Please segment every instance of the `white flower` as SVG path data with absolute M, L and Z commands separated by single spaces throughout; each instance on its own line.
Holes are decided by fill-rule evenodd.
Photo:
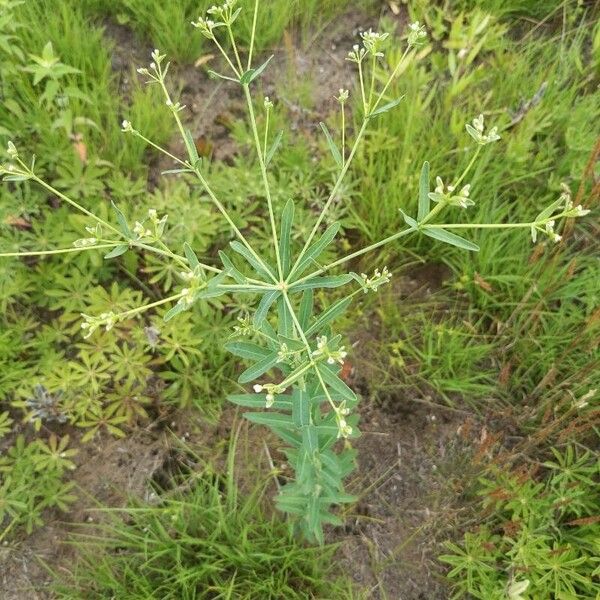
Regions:
M 508 600 L 525 600 L 525 597 L 523 595 L 529 586 L 530 581 L 526 579 L 521 581 L 512 580 L 509 584 L 507 591 Z
M 353 62 L 359 63 L 363 60 L 367 53 L 366 49 L 358 46 L 360 45 L 354 44 L 352 49 L 349 53 L 346 60 Z
M 385 265 L 382 271 L 376 268 L 372 277 L 370 277 L 363 272 L 360 276 L 362 280 L 360 282 L 363 288 L 364 293 L 371 291 L 376 292 L 379 286 L 387 283 L 391 280 L 392 274 L 388 270 L 388 269 Z
M 130 121 L 126 120 L 123 120 L 121 126 L 121 131 L 124 132 L 133 132 L 134 130 Z
M 465 126 L 467 131 L 479 145 L 486 145 L 500 139 L 497 127 L 493 127 L 487 134 L 484 134 L 484 118 L 483 114 L 481 114 L 473 120 L 471 124 L 466 124 Z
M 360 34 L 363 42 L 363 45 L 366 51 L 373 56 L 379 57 L 383 57 L 383 54 L 380 49 L 384 41 L 388 38 L 389 34 L 385 33 L 381 34 L 382 33 L 373 32 L 371 28 L 369 30 Z
M 255 384 L 253 387 L 255 393 L 259 393 L 263 391 L 263 386 L 259 384 Z
M 458 206 L 464 209 L 475 204 L 469 197 L 470 193 L 470 184 L 464 185 L 459 192 L 455 193 L 455 186 L 453 185 L 444 186 L 443 180 L 438 176 L 436 179 L 436 187 L 434 191 L 429 193 L 429 198 L 435 202 L 442 202 L 449 205 Z
M 340 87 L 338 97 L 336 98 L 340 104 L 343 104 L 348 100 L 349 96 L 349 91 L 345 89 L 341 88 Z
M 7 148 L 7 153 L 8 157 L 12 160 L 16 159 L 18 156 L 18 152 L 13 142 L 12 141 L 8 141 Z
M 265 96 L 264 101 L 264 109 L 268 111 L 273 108 L 274 104 L 273 103 L 268 96 Z
M 266 402 L 265 403 L 265 407 L 268 408 L 272 407 L 272 406 L 274 403 L 275 399 L 275 395 L 271 393 L 267 393 L 265 398 Z
M 416 21 L 408 25 L 408 47 L 417 47 L 423 45 L 426 41 L 427 37 L 427 33 L 425 27 L 420 25 L 419 21 Z

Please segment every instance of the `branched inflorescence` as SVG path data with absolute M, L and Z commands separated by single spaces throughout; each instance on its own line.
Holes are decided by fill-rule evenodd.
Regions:
M 265 115 L 265 130 L 260 135 L 250 86 L 267 67 L 270 59 L 255 68 L 252 61 L 256 15 L 260 0 L 256 0 L 252 38 L 245 64 L 232 28 L 240 12 L 235 0 L 229 0 L 223 5 L 214 7 L 192 24 L 219 49 L 230 72 L 212 74 L 242 86 L 264 190 L 272 252 L 266 257 L 239 228 L 211 186 L 190 132 L 185 128 L 180 116 L 185 107 L 172 98 L 165 81 L 170 66 L 158 50 L 153 50 L 149 67 L 137 70 L 149 84 L 159 86 L 189 154 L 185 159 L 175 156 L 142 135 L 129 120 L 122 123 L 123 132 L 137 137 L 170 157 L 179 167 L 172 172 L 195 176 L 215 208 L 227 222 L 236 238 L 228 250 L 236 255 L 236 267 L 230 253 L 219 252 L 221 267 L 202 263 L 187 243 L 179 255 L 161 241 L 168 219 L 151 209 L 146 217 L 132 225 L 114 204 L 115 224 L 104 221 L 36 176 L 34 163 L 25 164 L 12 142 L 7 148 L 8 163 L 0 167 L 6 181 L 31 180 L 91 218 L 86 237 L 76 240 L 71 248 L 25 253 L 9 253 L 2 256 L 21 256 L 103 249 L 108 260 L 134 249 L 152 252 L 180 266 L 181 288 L 177 294 L 123 313 L 106 312 L 97 316 L 83 315 L 82 329 L 87 337 L 100 327 L 109 329 L 121 321 L 165 303 L 173 304 L 164 317 L 169 320 L 200 301 L 227 294 L 250 294 L 256 301 L 253 314 L 241 318 L 225 348 L 251 364 L 239 376 L 240 385 L 251 384 L 251 392 L 231 395 L 230 402 L 256 411 L 244 413 L 248 420 L 271 428 L 285 444 L 285 453 L 295 476 L 281 488 L 277 503 L 280 509 L 292 515 L 294 524 L 309 538 L 322 542 L 324 523 L 341 524 L 332 508 L 355 499 L 344 492 L 344 479 L 356 466 L 351 440 L 359 436 L 356 393 L 339 376 L 347 353 L 341 337 L 332 326 L 358 293 L 375 292 L 392 277 L 386 266 L 370 275 L 353 273 L 339 274 L 337 267 L 415 232 L 472 252 L 479 249 L 474 243 L 453 233 L 452 229 L 489 228 L 530 228 L 534 242 L 539 232 L 557 243 L 556 224 L 563 218 L 585 215 L 585 208 L 573 207 L 568 191 L 529 223 L 473 224 L 438 223 L 433 221 L 450 205 L 465 209 L 474 204 L 469 183 L 463 183 L 483 147 L 500 139 L 496 126 L 486 132 L 482 114 L 465 127 L 476 143 L 476 151 L 464 172 L 447 186 L 439 176 L 432 192 L 427 161 L 421 171 L 417 214 L 414 218 L 401 211 L 406 225 L 388 237 L 325 265 L 318 259 L 336 238 L 341 225 L 336 222 L 323 231 L 321 226 L 339 190 L 370 122 L 399 104 L 403 98 L 389 98 L 388 91 L 393 80 L 428 38 L 419 22 L 409 25 L 406 49 L 382 86 L 375 74 L 380 68 L 388 35 L 369 31 L 361 33 L 361 42 L 353 47 L 347 57 L 358 69 L 360 120 L 351 145 L 347 147 L 346 108 L 351 93 L 340 88 L 337 98 L 341 113 L 340 148 L 324 123 L 320 123 L 337 170 L 336 181 L 301 249 L 293 245 L 295 203 L 290 199 L 279 216 L 275 214 L 267 168 L 275 156 L 283 134 L 278 133 L 269 146 L 269 115 L 275 104 L 267 97 L 261 102 Z M 326 308 L 315 307 L 314 290 L 338 288 L 354 284 L 353 290 Z

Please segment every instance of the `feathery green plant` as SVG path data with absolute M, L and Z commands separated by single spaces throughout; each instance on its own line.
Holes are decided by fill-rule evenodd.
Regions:
M 113 259 L 135 248 L 154 254 L 179 268 L 182 287 L 170 296 L 118 313 L 84 314 L 82 326 L 87 338 L 100 328 L 110 329 L 117 323 L 166 304 L 173 304 L 163 317 L 168 321 L 197 303 L 223 296 L 249 294 L 255 302 L 250 314 L 241 317 L 233 339 L 224 344 L 230 352 L 252 363 L 239 377 L 239 384 L 253 384 L 253 392 L 228 397 L 234 404 L 263 411 L 243 414 L 248 420 L 271 428 L 286 444 L 285 454 L 294 470 L 294 479 L 282 487 L 276 505 L 294 517 L 295 527 L 308 538 L 323 543 L 323 524 L 341 524 L 332 507 L 355 499 L 344 492 L 344 478 L 355 468 L 355 452 L 350 441 L 358 436 L 357 397 L 339 375 L 347 354 L 340 335 L 335 334 L 332 324 L 348 308 L 356 295 L 375 291 L 392 277 L 385 267 L 370 274 L 340 273 L 338 267 L 409 235 L 418 233 L 467 251 L 477 251 L 479 246 L 453 232 L 460 229 L 528 229 L 534 241 L 541 234 L 559 242 L 554 226 L 559 219 L 581 216 L 588 212 L 580 206 L 574 207 L 567 190 L 532 221 L 515 223 L 440 223 L 435 220 L 450 206 L 466 209 L 473 204 L 466 179 L 484 146 L 499 139 L 496 127 L 486 131 L 482 114 L 465 126 L 477 147 L 464 171 L 448 185 L 437 176 L 435 190 L 430 189 L 430 163 L 425 162 L 421 171 L 417 215 L 411 216 L 399 210 L 406 225 L 387 237 L 324 265 L 318 260 L 335 239 L 341 225 L 336 221 L 323 232 L 321 227 L 340 189 L 370 123 L 399 104 L 404 98 L 389 98 L 390 85 L 426 41 L 426 31 L 417 21 L 409 26 L 405 50 L 382 84 L 377 74 L 388 35 L 366 30 L 347 57 L 357 67 L 360 112 L 354 137 L 349 136 L 346 109 L 349 91 L 339 90 L 341 129 L 338 143 L 325 124 L 320 124 L 337 170 L 336 181 L 301 248 L 296 248 L 293 237 L 295 204 L 290 198 L 281 214 L 276 216 L 268 171 L 282 140 L 283 132 L 271 133 L 268 121 L 274 104 L 266 97 L 263 103 L 265 128 L 260 132 L 251 87 L 268 66 L 270 59 L 254 67 L 255 30 L 260 1 L 255 2 L 248 55 L 244 57 L 235 39 L 234 24 L 241 11 L 232 0 L 208 10 L 208 16 L 192 23 L 222 53 L 228 72 L 213 74 L 242 87 L 268 211 L 267 231 L 272 243 L 270 254 L 261 253 L 238 226 L 210 183 L 208 170 L 180 116 L 185 107 L 172 97 L 166 82 L 169 64 L 158 50 L 152 51 L 152 64 L 137 71 L 161 91 L 184 142 L 188 157 L 181 159 L 144 136 L 132 123 L 124 120 L 122 130 L 156 148 L 179 166 L 168 173 L 194 177 L 237 238 L 229 244 L 231 252 L 219 251 L 222 267 L 202 262 L 187 242 L 179 254 L 162 241 L 168 218 L 151 208 L 146 218 L 131 224 L 114 203 L 115 224 L 86 209 L 81 203 L 51 186 L 35 172 L 35 161 L 25 162 L 12 142 L 8 147 L 9 163 L 0 168 L 6 182 L 27 181 L 38 184 L 91 219 L 85 236 L 68 248 L 6 253 L 1 256 L 33 256 L 103 249 L 105 259 Z M 356 288 L 326 308 L 315 307 L 314 290 L 338 288 L 352 284 Z

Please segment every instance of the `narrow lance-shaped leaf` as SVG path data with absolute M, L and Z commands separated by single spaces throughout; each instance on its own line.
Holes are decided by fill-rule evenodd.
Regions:
M 430 166 L 428 160 L 423 163 L 420 177 L 419 188 L 418 214 L 417 219 L 420 222 L 430 213 L 430 200 L 429 196 L 430 186 L 429 182 L 430 172 Z
M 121 231 L 128 239 L 131 238 L 131 232 L 128 225 L 125 217 L 121 210 L 117 207 L 115 203 L 111 201 L 111 204 L 115 212 L 118 224 Z
M 104 259 L 109 259 L 117 257 L 125 253 L 129 249 L 129 245 L 127 244 L 121 244 L 116 246 L 111 250 L 111 251 L 104 255 Z
M 278 148 L 282 141 L 284 132 L 282 129 L 277 134 L 269 150 L 266 154 L 265 159 L 265 166 L 268 166 L 272 160 Z
M 308 327 L 313 310 L 314 294 L 311 288 L 305 290 L 302 296 L 299 312 L 298 318 L 301 325 L 305 331 Z
M 288 337 L 293 337 L 293 321 L 287 305 L 283 297 L 279 297 L 277 300 L 278 316 L 278 334 Z
M 253 322 L 256 328 L 260 329 L 267 315 L 270 308 L 281 293 L 277 290 L 272 290 L 264 293 L 262 297 L 258 307 L 253 317 Z
M 382 106 L 378 108 L 369 114 L 368 119 L 385 113 L 389 111 L 400 103 L 405 96 L 401 96 L 401 97 L 389 102 Z
M 221 249 L 219 252 L 219 256 L 224 267 L 232 278 L 239 284 L 243 284 L 247 281 L 245 276 L 234 266 L 230 258 Z
M 191 132 L 187 128 L 184 132 L 185 136 L 184 139 L 190 162 L 194 166 L 199 161 L 199 157 L 197 149 Z
M 233 250 L 239 254 L 259 273 L 268 278 L 273 274 L 271 270 L 267 271 L 266 272 L 265 268 L 249 250 L 242 244 L 236 240 L 230 242 L 230 245 Z
M 348 297 L 337 301 L 319 316 L 313 325 L 306 330 L 307 338 L 319 332 L 329 323 L 345 312 L 352 300 L 352 298 Z
M 236 356 L 246 359 L 257 361 L 261 360 L 270 355 L 271 351 L 252 342 L 242 341 L 236 341 L 232 342 L 225 343 L 225 349 Z
M 333 240 L 337 234 L 340 228 L 340 223 L 336 222 L 329 227 L 323 234 L 320 239 L 311 245 L 305 253 L 295 270 L 294 269 L 296 275 L 300 274 L 309 266 L 314 263 L 313 262 Z
M 343 160 L 340 152 L 332 138 L 332 137 L 325 123 L 320 122 L 320 126 L 324 133 L 330 150 L 333 157 L 338 167 L 342 168 L 343 164 Z
M 335 288 L 343 286 L 350 282 L 354 278 L 349 274 L 345 275 L 321 277 L 316 276 L 306 281 L 300 283 L 292 287 L 291 289 L 296 292 L 308 289 L 325 288 Z
M 282 213 L 281 226 L 281 233 L 279 243 L 281 261 L 284 275 L 287 275 L 290 267 L 291 249 L 291 233 L 294 216 L 294 203 L 292 199 L 289 199 L 286 204 Z
M 243 417 L 252 422 L 274 428 L 284 428 L 293 429 L 294 425 L 292 420 L 291 415 L 274 412 L 270 412 L 268 413 L 243 413 Z
M 240 83 L 243 85 L 248 85 L 253 81 L 259 76 L 260 76 L 267 66 L 272 59 L 274 55 L 271 55 L 265 62 L 255 69 L 250 69 L 242 74 L 240 78 Z
M 273 352 L 250 367 L 243 372 L 238 379 L 238 382 L 243 384 L 248 383 L 256 379 L 271 369 L 278 361 L 278 352 Z
M 422 230 L 424 234 L 430 237 L 465 250 L 474 251 L 479 251 L 479 246 L 476 244 L 446 230 L 439 228 L 428 228 L 426 225 Z
M 188 263 L 191 269 L 194 269 L 199 266 L 200 263 L 196 255 L 190 246 L 186 241 L 184 244 L 184 253 Z

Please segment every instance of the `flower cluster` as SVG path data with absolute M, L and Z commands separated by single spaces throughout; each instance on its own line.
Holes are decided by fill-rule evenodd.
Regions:
M 384 266 L 383 270 L 376 269 L 371 277 L 364 273 L 361 273 L 360 278 L 360 282 L 365 294 L 370 291 L 377 292 L 379 286 L 389 283 L 391 279 L 392 275 L 386 266 Z
M 146 68 L 138 68 L 137 72 L 150 78 L 149 83 L 162 81 L 167 73 L 169 66 L 168 62 L 163 70 L 162 67 L 162 63 L 167 56 L 160 53 L 159 49 L 154 49 L 151 54 L 152 61 L 149 65 L 150 69 Z
M 367 53 L 366 49 L 364 47 L 360 47 L 358 44 L 354 44 L 352 50 L 348 54 L 347 60 L 351 62 L 361 63 Z
M 7 151 L 6 152 L 10 160 L 14 160 L 14 159 L 18 158 L 18 152 L 13 142 L 12 141 L 8 141 L 7 147 Z
M 481 114 L 473 120 L 471 124 L 466 124 L 466 130 L 479 145 L 485 145 L 499 140 L 500 136 L 498 134 L 498 128 L 496 127 L 491 128 L 488 133 L 484 133 L 484 118 L 483 114 Z
M 442 179 L 438 176 L 436 179 L 436 187 L 434 191 L 429 193 L 429 198 L 435 202 L 449 205 L 458 206 L 465 209 L 475 204 L 469 197 L 470 191 L 470 184 L 464 185 L 457 193 L 454 185 L 445 186 Z
M 259 393 L 266 392 L 265 401 L 265 407 L 268 408 L 272 407 L 275 401 L 275 396 L 281 394 L 285 393 L 285 388 L 283 388 L 279 385 L 275 384 L 255 384 L 253 387 L 255 393 Z
M 98 328 L 104 326 L 106 331 L 110 331 L 119 320 L 119 316 L 110 310 L 109 312 L 104 312 L 97 316 L 91 316 L 81 312 L 81 316 L 84 320 L 81 324 L 81 329 L 86 331 L 84 338 L 85 339 L 89 338 Z
M 408 25 L 408 30 L 407 41 L 409 47 L 419 47 L 425 44 L 427 37 L 426 28 L 420 24 L 418 20 Z
M 342 364 L 347 355 L 347 353 L 344 346 L 341 346 L 336 350 L 329 348 L 327 336 L 317 337 L 317 349 L 312 352 L 312 357 L 317 358 L 321 357 L 325 358 L 328 364 L 333 365 L 336 363 Z
M 349 91 L 345 89 L 341 88 L 339 90 L 339 94 L 336 98 L 336 99 L 342 106 L 348 100 L 349 96 Z
M 337 438 L 348 438 L 352 434 L 353 430 L 351 426 L 346 421 L 345 417 L 350 414 L 350 410 L 346 406 L 345 402 L 342 402 L 339 406 L 334 409 L 335 413 L 338 430 Z
M 561 186 L 563 191 L 559 199 L 563 202 L 564 216 L 569 217 L 581 217 L 589 214 L 590 210 L 585 208 L 580 204 L 574 207 L 572 199 L 571 192 L 567 185 L 563 183 Z
M 251 316 L 247 315 L 243 317 L 238 317 L 237 321 L 240 324 L 233 327 L 234 331 L 234 335 L 244 336 L 248 336 L 254 332 L 255 330 L 253 326 Z
M 234 11 L 234 9 L 237 4 L 237 0 L 226 0 L 224 4 L 220 6 L 214 5 L 207 10 L 207 14 L 213 19 L 200 17 L 196 21 L 192 21 L 193 26 L 200 30 L 202 35 L 211 40 L 215 39 L 214 29 L 224 26 L 231 26 L 241 11 L 241 7 Z
M 268 96 L 265 96 L 263 104 L 265 109 L 267 112 L 272 109 L 274 105 L 273 103 Z
M 380 50 L 384 42 L 389 37 L 389 33 L 381 33 L 373 32 L 371 28 L 369 30 L 360 34 L 363 42 L 363 45 L 367 53 L 374 57 L 383 57 L 383 54 Z
M 180 276 L 187 284 L 187 286 L 181 290 L 182 297 L 178 300 L 177 304 L 181 305 L 186 309 L 190 307 L 196 300 L 199 292 L 207 286 L 207 281 L 200 267 L 196 267 L 193 271 L 184 271 L 180 272 Z

